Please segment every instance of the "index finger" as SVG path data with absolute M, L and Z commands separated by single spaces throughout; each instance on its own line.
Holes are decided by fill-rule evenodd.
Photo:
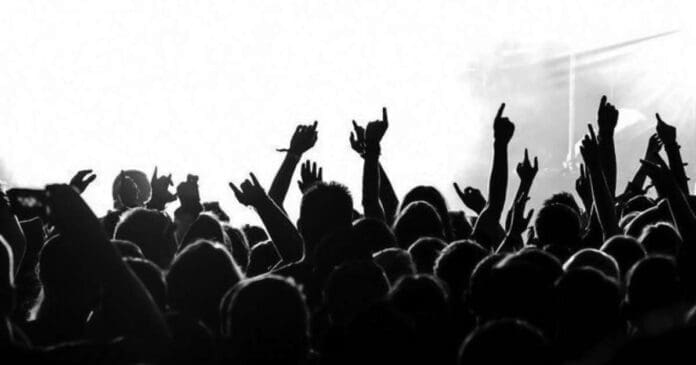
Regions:
M 502 103 L 498 110 L 496 117 L 496 119 L 498 119 L 502 117 L 505 107 L 505 103 Z
M 382 119 L 384 122 L 388 122 L 387 109 L 388 108 L 384 107 L 382 109 Z

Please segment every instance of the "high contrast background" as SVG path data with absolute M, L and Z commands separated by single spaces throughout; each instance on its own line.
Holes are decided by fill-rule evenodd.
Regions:
M 67 181 L 77 169 L 92 168 L 99 176 L 84 196 L 100 215 L 111 206 L 111 184 L 120 169 L 138 168 L 150 174 L 155 165 L 179 182 L 189 172 L 199 174 L 203 200 L 219 200 L 236 224 L 254 220 L 253 214 L 238 204 L 226 186 L 229 180 L 239 182 L 252 170 L 267 189 L 283 155 L 273 150 L 287 146 L 296 124 L 319 120 L 319 142 L 306 156 L 323 165 L 325 179 L 342 181 L 351 188 L 357 205 L 360 201 L 361 160 L 349 149 L 348 138 L 353 118 L 361 123 L 381 117 L 380 108 L 387 105 L 391 124 L 383 145 L 383 162 L 400 196 L 416 184 L 433 184 L 442 189 L 453 207 L 463 208 L 450 186 L 453 181 L 487 190 L 493 116 L 500 102 L 507 102 L 506 114 L 518 125 L 510 156 L 511 171 L 527 146 L 540 159 L 541 171 L 531 195 L 535 201 L 558 189 L 572 190 L 579 160 L 574 147 L 595 115 L 600 96 L 605 93 L 621 112 L 616 140 L 620 167 L 618 188 L 623 188 L 643 152 L 658 110 L 667 122 L 677 124 L 681 141 L 695 137 L 696 35 L 691 1 L 362 1 L 0 1 L 0 178 L 10 186 L 39 187 L 48 182 Z M 285 206 L 295 219 L 300 193 L 293 184 Z M 683 150 L 685 160 L 693 162 L 694 150 Z M 510 190 L 518 184 L 514 173 L 510 174 Z

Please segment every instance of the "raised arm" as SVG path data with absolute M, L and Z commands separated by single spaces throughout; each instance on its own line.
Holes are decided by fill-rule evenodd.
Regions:
M 74 189 L 67 185 L 49 185 L 47 190 L 52 219 L 61 233 L 81 246 L 84 254 L 79 257 L 86 261 L 93 273 L 100 281 L 104 290 L 109 292 L 103 299 L 114 301 L 112 307 L 120 311 L 118 315 L 125 327 L 130 330 L 125 336 L 130 347 L 140 354 L 142 359 L 155 361 L 167 348 L 170 338 L 167 327 L 162 315 L 144 286 L 123 261 L 116 249 L 109 241 L 101 228 L 98 219 Z
M 158 176 L 158 168 L 155 166 L 150 184 L 152 193 L 149 201 L 147 202 L 146 207 L 150 209 L 160 210 L 160 211 L 165 209 L 167 204 L 176 200 L 177 196 L 169 191 L 169 187 L 173 186 L 172 175 L 170 174 L 166 176 Z
M 385 212 L 379 199 L 380 185 L 379 158 L 381 153 L 381 141 L 388 127 L 388 120 L 386 108 L 382 108 L 382 120 L 373 121 L 368 124 L 365 131 L 365 149 L 363 171 L 362 203 L 365 217 L 372 218 L 385 221 Z
M 296 167 L 305 152 L 312 148 L 315 144 L 317 140 L 317 128 L 318 122 L 316 121 L 311 125 L 298 125 L 291 139 L 289 148 L 278 150 L 286 153 L 283 161 L 278 171 L 275 176 L 269 189 L 268 194 L 273 201 L 282 209 L 284 200 L 286 196 Z
M 597 139 L 591 125 L 588 125 L 589 129 L 589 133 L 583 140 L 580 150 L 589 174 L 592 193 L 594 203 L 603 233 L 603 239 L 606 240 L 619 232 L 617 219 L 614 207 L 614 199 L 610 192 L 604 176 L 602 166 L 600 162 L 601 158 Z
M 259 183 L 254 174 L 250 174 L 250 178 L 244 181 L 239 188 L 234 183 L 229 183 L 230 188 L 232 189 L 237 199 L 242 204 L 254 208 L 262 221 L 281 258 L 281 263 L 291 263 L 301 260 L 303 256 L 303 241 L 298 231 L 289 219 L 285 214 L 270 197 Z
M 631 198 L 637 195 L 644 194 L 645 192 L 643 188 L 647 175 L 646 169 L 641 163 L 633 178 L 628 184 L 624 192 L 621 196 L 621 201 L 627 201 Z M 662 143 L 657 134 L 653 134 L 650 138 L 648 144 L 644 158 L 647 161 L 656 162 L 656 157 L 662 147 Z
M 617 167 L 614 138 L 614 131 L 618 121 L 619 112 L 612 104 L 607 102 L 606 96 L 602 96 L 598 112 L 598 133 L 597 138 L 600 157 L 602 162 L 601 166 L 608 190 L 611 197 L 615 197 L 617 173 Z
M 505 237 L 501 244 L 497 248 L 496 252 L 513 252 L 520 249 L 525 245 L 521 234 L 527 229 L 534 213 L 532 208 L 525 217 L 524 212 L 529 198 L 526 193 L 523 192 L 512 205 L 511 212 L 511 221 L 506 233 Z
M 669 162 L 669 167 L 678 185 L 683 192 L 688 195 L 689 194 L 688 183 L 688 179 L 686 175 L 680 151 L 681 146 L 677 143 L 676 128 L 664 122 L 661 118 L 659 114 L 656 114 L 657 122 L 656 132 L 663 143 Z
M 500 225 L 500 220 L 505 203 L 508 177 L 508 145 L 514 133 L 515 126 L 507 117 L 502 116 L 506 104 L 502 103 L 495 118 L 493 127 L 494 131 L 494 143 L 493 162 L 489 184 L 489 189 L 487 205 L 481 213 L 474 228 L 473 237 L 483 240 L 487 240 L 487 244 L 497 244 L 502 237 Z

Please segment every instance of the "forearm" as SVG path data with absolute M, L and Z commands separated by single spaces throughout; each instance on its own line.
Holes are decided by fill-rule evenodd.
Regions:
M 665 146 L 665 150 L 667 154 L 670 169 L 679 187 L 685 194 L 689 195 L 688 180 L 686 175 L 680 151 L 680 146 L 675 142 L 668 145 L 667 143 Z
M 617 165 L 614 140 L 613 131 L 604 131 L 600 129 L 598 136 L 598 143 L 600 154 L 602 161 L 601 167 L 606 183 L 608 193 L 610 194 L 612 198 L 615 196 L 616 186 Z
M 254 206 L 267 231 L 279 254 L 282 262 L 289 263 L 298 261 L 302 259 L 304 250 L 303 241 L 298 231 L 287 216 L 285 214 L 269 196 L 265 199 Z
M 507 143 L 495 142 L 494 145 L 494 150 L 492 170 L 489 182 L 489 190 L 487 208 L 495 221 L 499 223 L 505 203 L 508 177 L 508 158 Z
M 387 224 L 391 224 L 395 218 L 399 203 L 398 198 L 388 177 L 381 163 L 379 165 L 379 179 L 380 183 L 379 188 L 379 200 L 380 200 L 385 213 L 385 216 L 387 220 Z
M 384 211 L 380 203 L 379 198 L 380 175 L 379 172 L 379 149 L 376 149 L 365 154 L 363 169 L 362 196 L 362 203 L 365 217 L 377 219 L 383 221 L 385 220 Z
M 618 225 L 613 205 L 613 197 L 610 192 L 605 179 L 603 175 L 602 170 L 599 166 L 595 166 L 590 173 L 590 178 L 593 198 L 599 221 L 602 228 L 604 241 L 609 238 L 618 233 Z
M 301 156 L 295 153 L 287 152 L 283 161 L 270 186 L 268 194 L 275 203 L 282 209 L 285 197 L 286 197 L 295 169 L 300 160 Z

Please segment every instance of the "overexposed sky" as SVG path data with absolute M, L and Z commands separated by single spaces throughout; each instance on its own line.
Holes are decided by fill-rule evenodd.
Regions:
M 669 30 L 691 33 L 693 10 L 687 1 L 355 1 L 0 1 L 0 123 L 5 127 L 0 146 L 0 176 L 16 186 L 40 186 L 48 182 L 67 181 L 77 169 L 92 168 L 99 176 L 85 197 L 99 214 L 111 206 L 110 186 L 119 169 L 138 168 L 150 173 L 155 164 L 181 181 L 188 172 L 199 174 L 203 200 L 219 200 L 237 224 L 253 219 L 253 213 L 240 207 L 226 186 L 229 179 L 239 182 L 253 170 L 267 189 L 282 157 L 274 148 L 286 147 L 296 124 L 319 120 L 319 142 L 306 156 L 323 165 L 325 178 L 345 182 L 359 205 L 361 162 L 348 146 L 352 118 L 362 123 L 380 117 L 380 107 L 388 106 L 391 125 L 383 145 L 383 162 L 400 196 L 415 184 L 434 184 L 444 190 L 452 207 L 461 207 L 450 188 L 453 180 L 487 189 L 485 176 L 471 171 L 488 170 L 490 127 L 497 103 L 474 93 L 469 80 L 478 78 L 476 65 L 494 63 L 514 51 L 539 58 L 547 48 L 585 50 Z M 286 205 L 294 221 L 300 196 L 294 181 Z M 508 100 L 508 115 L 515 121 L 515 100 Z M 531 122 L 521 119 L 517 128 Z

